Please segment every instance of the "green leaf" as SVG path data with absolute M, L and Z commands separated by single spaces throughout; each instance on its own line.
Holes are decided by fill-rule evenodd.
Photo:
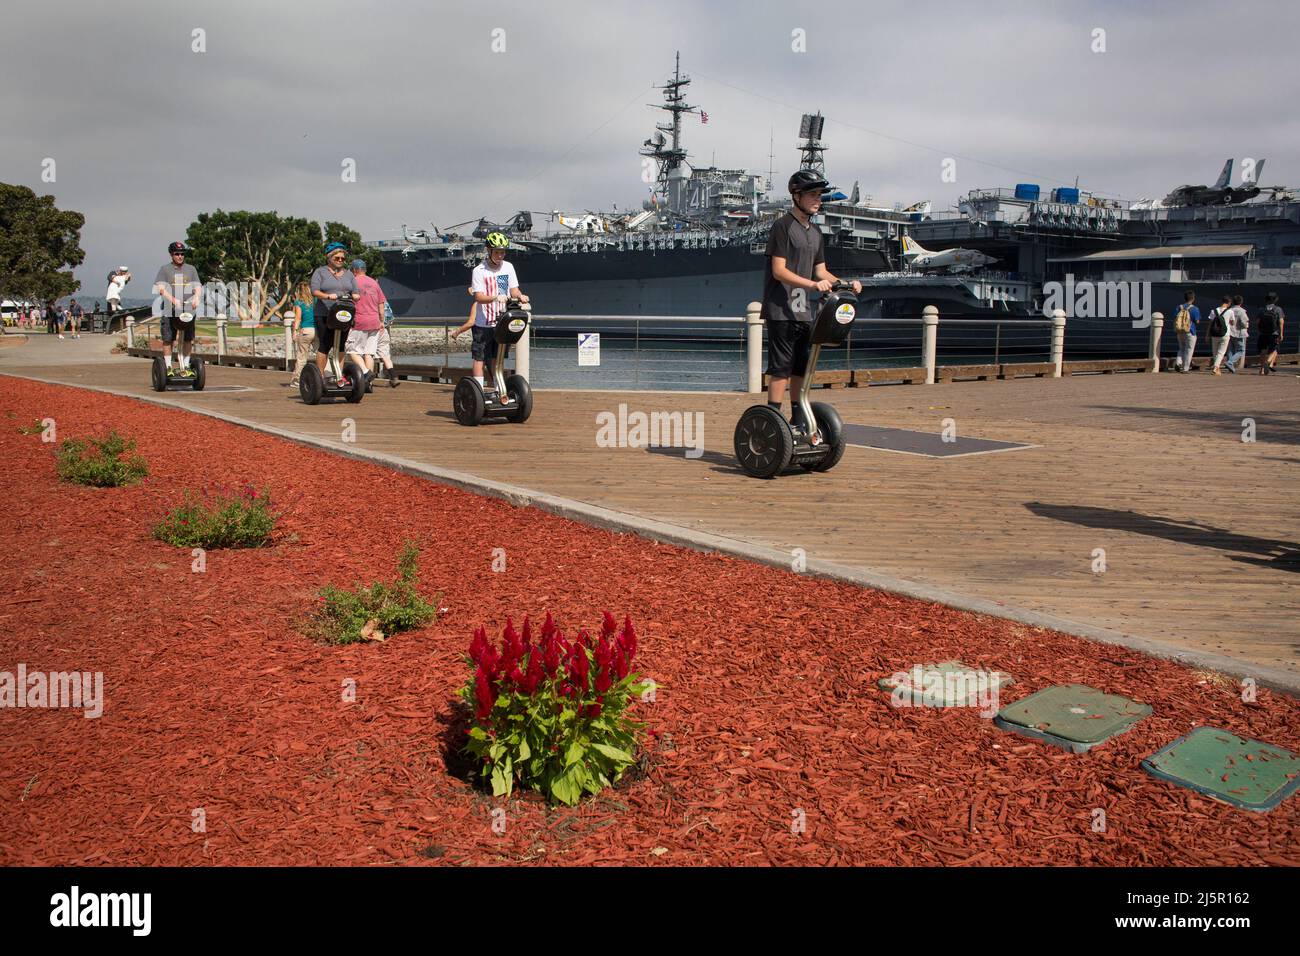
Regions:
M 612 760 L 621 763 L 632 763 L 634 758 L 628 752 L 606 744 L 593 742 L 590 746 L 593 749 Z
M 512 782 L 511 776 L 504 769 L 502 765 L 497 764 L 492 767 L 491 780 L 494 796 L 502 796 L 507 795 L 511 792 Z
M 518 745 L 518 759 L 522 761 L 527 760 L 531 757 L 532 752 L 526 739 L 520 738 Z

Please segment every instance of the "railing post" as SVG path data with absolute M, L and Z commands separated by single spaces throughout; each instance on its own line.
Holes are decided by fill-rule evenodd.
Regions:
M 219 314 L 216 320 L 217 336 L 217 340 L 218 364 L 224 364 L 224 358 L 227 352 L 227 317 L 223 314 Z
M 530 315 L 530 319 L 523 335 L 516 344 L 515 355 L 515 372 L 531 382 L 530 367 L 530 342 L 533 326 L 533 321 Z
M 755 394 L 762 391 L 762 333 L 763 329 L 762 306 L 760 302 L 753 301 L 747 305 L 746 320 L 747 387 L 748 393 Z
M 1066 312 L 1062 309 L 1056 309 L 1053 314 L 1052 323 L 1051 361 L 1054 366 L 1053 377 L 1058 378 L 1062 377 L 1064 343 L 1066 320 Z
M 284 360 L 284 369 L 289 372 L 291 357 L 296 357 L 296 351 L 293 340 L 293 319 L 290 315 L 283 318 L 284 328 L 285 351 Z
M 922 348 L 924 365 L 926 373 L 925 384 L 934 384 L 936 380 L 936 357 L 937 327 L 939 319 L 937 307 L 930 305 L 923 308 L 923 341 Z
M 1149 357 L 1152 362 L 1151 372 L 1156 373 L 1160 372 L 1160 343 L 1162 336 L 1164 318 L 1162 312 L 1152 312 L 1149 351 Z
M 135 320 L 134 316 L 127 316 L 125 320 L 125 329 L 127 345 L 128 348 L 135 348 L 134 337 L 134 330 Z

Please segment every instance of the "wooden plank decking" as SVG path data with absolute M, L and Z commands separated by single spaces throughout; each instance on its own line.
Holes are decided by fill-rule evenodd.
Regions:
M 1275 376 L 1112 375 L 833 390 L 818 396 L 834 403 L 847 422 L 938 432 L 950 418 L 958 434 L 1034 445 L 1004 453 L 937 459 L 851 447 L 836 470 L 822 475 L 793 474 L 767 482 L 750 479 L 735 466 L 731 450 L 733 423 L 755 397 L 727 394 L 538 391 L 531 422 L 463 428 L 452 417 L 450 387 L 407 382 L 394 391 L 382 385 L 360 405 L 303 406 L 281 372 L 212 367 L 208 385 L 244 385 L 252 390 L 168 394 L 166 401 L 179 407 L 199 406 L 337 442 L 344 417 L 356 420 L 356 445 L 691 528 L 789 550 L 802 547 L 808 555 L 1195 649 L 1300 673 L 1300 384 L 1291 368 Z M 705 453 L 690 460 L 680 450 L 597 447 L 597 414 L 618 410 L 622 403 L 631 411 L 702 413 Z M 127 390 L 152 398 L 143 360 L 77 365 L 24 364 L 21 347 L 0 353 L 0 371 Z M 1256 442 L 1242 442 L 1243 419 L 1255 420 Z M 1105 550 L 1106 572 L 1092 572 L 1097 550 Z

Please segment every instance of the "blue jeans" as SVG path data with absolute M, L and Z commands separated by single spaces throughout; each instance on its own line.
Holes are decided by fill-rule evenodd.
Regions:
M 1231 336 L 1227 353 L 1226 364 L 1227 371 L 1235 373 L 1238 358 L 1240 358 L 1244 367 L 1246 340 L 1240 337 Z

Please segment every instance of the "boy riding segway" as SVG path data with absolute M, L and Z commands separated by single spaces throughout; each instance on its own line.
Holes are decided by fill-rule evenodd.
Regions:
M 788 184 L 793 209 L 776 221 L 769 234 L 762 310 L 768 330 L 768 403 L 747 409 L 737 426 L 733 446 L 744 470 L 757 477 L 773 478 L 794 461 L 812 472 L 832 469 L 843 454 L 844 439 L 838 414 L 829 406 L 808 401 L 811 380 L 821 348 L 841 344 L 855 317 L 860 282 L 842 282 L 825 267 L 823 236 L 810 219 L 819 212 L 828 181 L 815 169 L 801 169 L 791 176 Z M 792 388 L 792 415 L 788 425 L 780 412 L 787 388 Z M 814 292 L 822 295 L 815 326 L 811 301 Z
M 469 291 L 476 304 L 471 316 L 452 335 L 457 337 L 472 326 L 472 376 L 461 379 L 452 397 L 458 420 L 467 425 L 477 424 L 487 415 L 521 423 L 530 416 L 532 405 L 531 390 L 522 375 L 504 376 L 504 365 L 510 345 L 525 334 L 528 322 L 529 299 L 520 289 L 513 265 L 504 259 L 510 239 L 500 232 L 490 232 L 485 240 L 487 252 L 484 261 L 473 271 Z M 491 386 L 485 384 L 485 370 L 493 377 Z

